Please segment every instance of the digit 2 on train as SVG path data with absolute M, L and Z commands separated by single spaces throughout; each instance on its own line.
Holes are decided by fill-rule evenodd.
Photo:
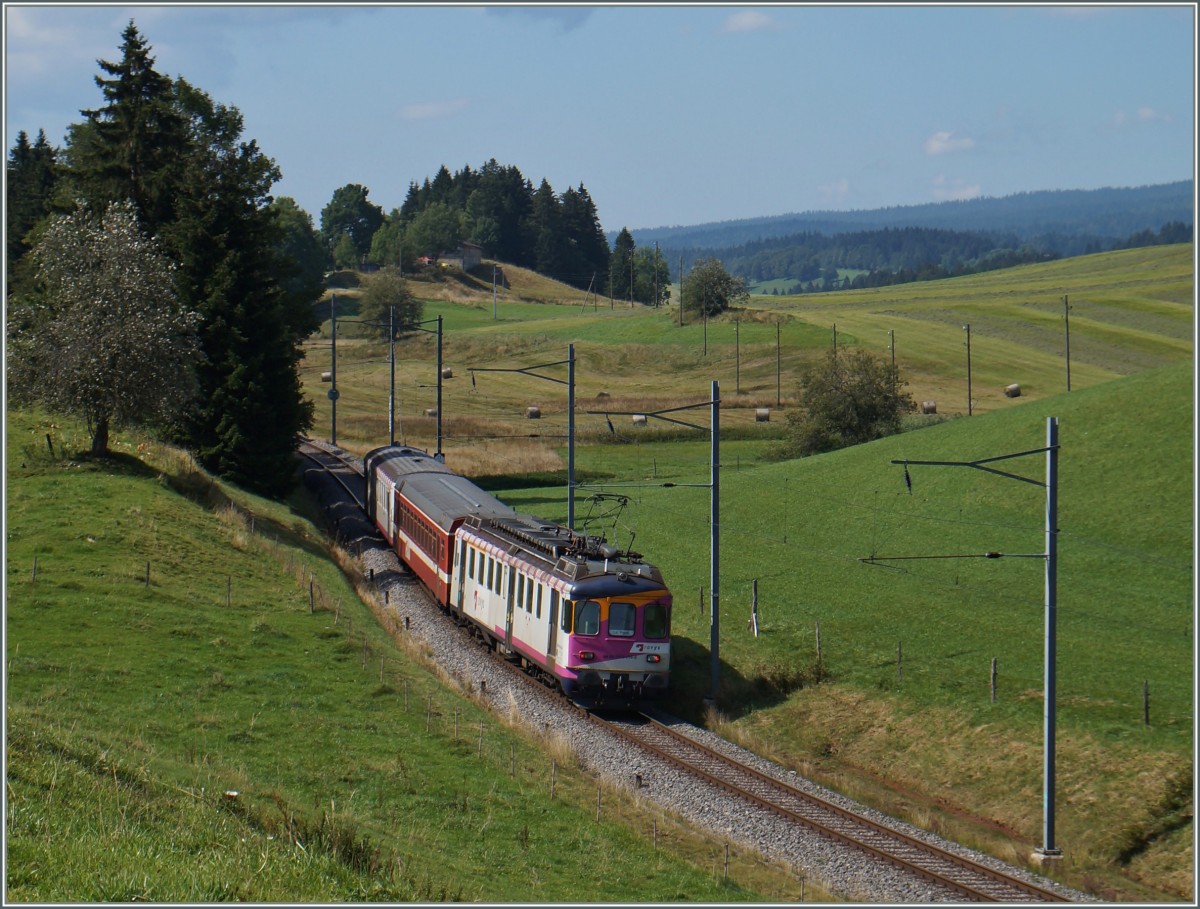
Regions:
M 394 444 L 370 451 L 365 458 L 367 510 L 392 549 L 435 596 L 440 606 L 504 656 L 585 707 L 633 706 L 643 699 L 662 697 L 669 685 L 671 595 L 658 568 L 642 560 L 640 553 L 619 551 L 602 538 L 581 535 L 564 526 L 519 513 L 421 449 Z

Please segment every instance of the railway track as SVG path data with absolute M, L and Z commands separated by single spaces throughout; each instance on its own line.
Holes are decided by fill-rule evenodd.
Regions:
M 316 464 L 341 486 L 359 507 L 365 511 L 365 481 L 361 470 L 353 457 L 340 449 L 323 447 L 313 443 L 312 440 L 305 439 L 299 444 L 298 453 Z
M 601 715 L 574 708 L 576 715 L 583 716 L 618 739 L 625 741 L 690 775 L 709 782 L 750 807 L 815 832 L 909 874 L 947 889 L 958 898 L 974 901 L 1043 902 L 1067 902 L 1067 897 L 925 842 L 787 784 L 718 752 L 650 717 L 642 715 Z M 353 520 L 352 511 L 363 508 L 364 482 L 358 459 L 341 450 L 305 440 L 298 452 L 314 465 L 306 469 L 323 471 L 337 482 L 346 495 L 331 507 Z M 497 657 L 495 662 L 541 687 L 516 665 Z
M 862 816 L 812 794 L 801 791 L 702 744 L 643 714 L 620 717 L 591 715 L 594 721 L 677 767 L 742 798 L 757 807 L 863 851 L 898 868 L 945 887 L 972 901 L 1067 902 L 1065 897 L 947 851 Z

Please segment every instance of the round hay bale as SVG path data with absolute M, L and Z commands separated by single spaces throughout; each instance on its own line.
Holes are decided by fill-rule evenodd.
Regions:
M 635 426 L 646 426 L 648 421 L 646 415 L 642 414 L 634 414 L 632 417 L 632 421 Z
M 929 400 L 931 401 L 923 401 L 921 407 L 921 413 L 928 415 L 937 413 L 937 408 L 936 401 Z
M 596 400 L 602 400 L 610 398 L 612 396 L 608 392 L 604 391 L 600 391 L 596 396 Z
M 443 367 L 441 371 L 441 379 L 448 379 L 453 378 L 453 370 L 449 367 Z
M 755 422 L 769 422 L 770 414 L 770 409 L 765 407 L 761 408 L 757 408 L 755 412 Z
M 530 406 L 526 408 L 526 417 L 529 419 L 540 419 L 541 415 L 540 407 L 535 406 Z
M 320 378 L 321 382 L 326 383 L 332 381 L 332 373 L 327 371 L 321 373 Z
M 1007 397 L 1012 398 L 1021 397 L 1021 389 L 1019 384 L 1014 383 L 1005 387 L 1004 392 Z
M 435 408 L 426 408 L 424 411 L 424 416 L 432 418 L 433 417 L 437 417 L 439 411 Z

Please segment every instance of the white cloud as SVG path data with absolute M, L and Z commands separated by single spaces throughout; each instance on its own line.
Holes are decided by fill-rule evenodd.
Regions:
M 1124 110 L 1118 110 L 1113 117 L 1113 125 L 1119 128 L 1129 127 L 1134 125 L 1159 122 L 1168 123 L 1172 121 L 1171 116 L 1164 112 L 1148 106 L 1142 106 L 1132 113 Z
M 948 178 L 944 175 L 940 175 L 934 178 L 932 193 L 933 198 L 939 201 L 963 201 L 980 197 L 982 193 L 981 185 L 968 183 L 960 178 Z
M 817 189 L 823 199 L 833 202 L 839 202 L 845 199 L 849 195 L 850 189 L 849 181 L 844 177 L 825 184 L 818 186 Z
M 401 119 L 412 121 L 445 119 L 453 117 L 465 110 L 470 105 L 465 97 L 446 101 L 431 101 L 410 103 L 401 107 L 400 112 Z
M 774 19 L 762 12 L 753 10 L 744 10 L 733 14 L 724 22 L 723 31 L 729 33 L 757 31 L 777 28 L 778 24 Z
M 968 137 L 956 137 L 954 133 L 947 131 L 937 131 L 924 141 L 923 146 L 925 153 L 931 156 L 954 153 L 971 150 L 975 145 L 974 140 Z

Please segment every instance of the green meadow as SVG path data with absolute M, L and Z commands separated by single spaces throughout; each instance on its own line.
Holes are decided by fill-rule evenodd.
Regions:
M 1193 253 L 1190 245 L 1104 254 L 945 281 L 800 297 L 755 296 L 747 309 L 705 323 L 585 295 L 506 266 L 507 289 L 472 279 L 413 285 L 443 329 L 442 446 L 450 466 L 478 479 L 515 507 L 558 521 L 567 519 L 567 349 L 575 353 L 576 526 L 636 549 L 661 567 L 674 593 L 673 709 L 849 795 L 1021 865 L 1041 842 L 1045 509 L 1046 417 L 1059 417 L 1057 843 L 1065 853 L 1047 872 L 1109 900 L 1192 900 L 1194 653 Z M 378 620 L 329 553 L 302 495 L 285 505 L 253 499 L 208 478 L 178 454 L 130 436 L 125 457 L 101 464 L 62 455 L 86 448 L 81 432 L 41 415 L 8 415 L 9 896 L 27 899 L 409 899 L 713 901 L 797 898 L 798 882 L 749 861 L 732 883 L 721 880 L 717 843 L 671 828 L 676 852 L 653 851 L 645 833 L 656 812 L 612 794 L 614 816 L 595 823 L 596 782 L 576 773 L 561 799 L 546 803 L 548 761 L 572 765 L 561 743 L 532 741 L 447 687 Z M 910 417 L 910 432 L 844 451 L 789 462 L 776 459 L 801 374 L 836 342 L 894 356 L 915 400 L 937 402 L 937 415 Z M 337 289 L 337 443 L 360 453 L 388 441 L 389 350 L 357 322 L 357 288 Z M 437 444 L 435 324 L 396 346 L 396 439 L 432 449 Z M 720 392 L 719 692 L 709 709 L 711 636 L 710 412 L 712 381 Z M 328 319 L 302 365 L 320 439 L 333 436 Z M 1035 483 L 954 466 L 903 466 L 892 461 L 969 461 L 1027 452 L 998 466 Z M 63 825 L 82 834 L 71 874 L 51 874 Z M 164 887 L 135 878 L 138 850 L 162 857 Z M 598 870 L 619 852 L 632 870 L 620 881 Z M 1067 393 L 1065 295 L 1069 303 L 1071 391 Z M 971 325 L 970 411 L 965 337 Z M 749 624 L 757 588 L 758 635 Z M 310 604 L 310 578 L 325 598 Z
M 253 498 L 206 476 L 186 456 L 134 435 L 120 438 L 115 457 L 96 462 L 74 454 L 88 447 L 81 427 L 39 414 L 7 415 L 6 705 L 6 902 L 114 902 L 571 901 L 576 899 L 720 902 L 796 898 L 802 882 L 734 848 L 727 879 L 722 841 L 691 832 L 659 809 L 583 774 L 569 748 L 552 736 L 532 737 L 508 717 L 493 715 L 440 675 L 368 593 L 349 560 L 330 549 L 304 495 L 284 504 Z

